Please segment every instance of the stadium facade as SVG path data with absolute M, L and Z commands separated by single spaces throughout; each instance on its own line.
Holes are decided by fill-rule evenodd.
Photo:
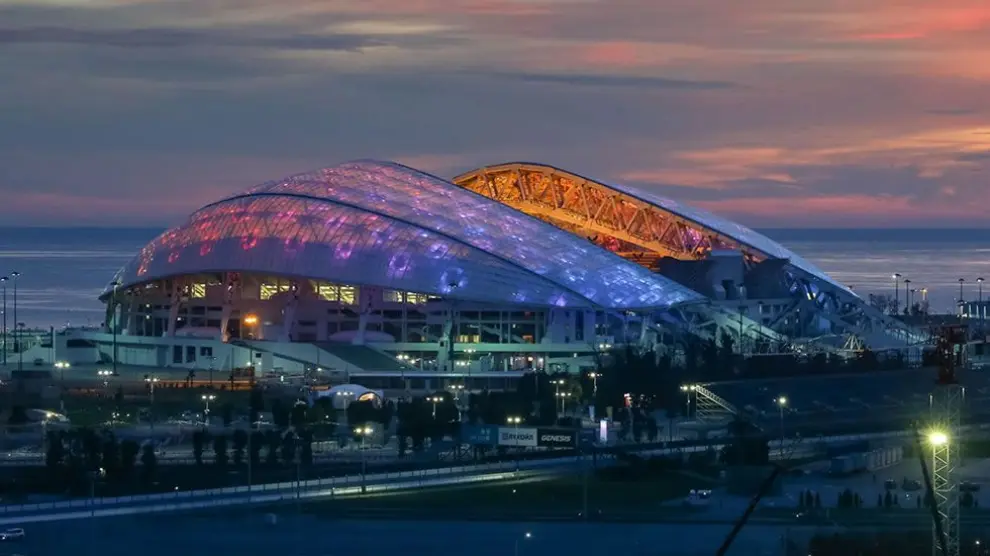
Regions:
M 124 365 L 224 370 L 249 369 L 257 374 L 322 372 L 378 388 L 442 388 L 454 382 L 471 387 L 493 387 L 531 368 L 577 371 L 593 366 L 602 349 L 631 342 L 652 349 L 674 349 L 684 333 L 712 339 L 723 333 L 733 336 L 739 349 L 755 354 L 780 348 L 846 350 L 865 344 L 905 344 L 916 341 L 911 332 L 875 311 L 817 267 L 761 234 L 719 217 L 646 192 L 589 179 L 543 164 L 515 163 L 482 168 L 447 181 L 392 162 L 356 161 L 268 182 L 203 207 L 147 245 L 115 275 L 100 298 L 107 304 L 106 329 L 99 331 L 68 330 L 59 357 L 77 363 L 116 361 Z

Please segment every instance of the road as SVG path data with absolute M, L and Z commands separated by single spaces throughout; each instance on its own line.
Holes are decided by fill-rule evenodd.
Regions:
M 731 528 L 730 524 L 660 526 L 652 524 L 590 524 L 393 521 L 360 521 L 330 520 L 312 516 L 284 516 L 271 526 L 263 514 L 232 517 L 218 513 L 193 516 L 138 516 L 31 525 L 27 530 L 28 538 L 15 549 L 25 556 L 90 553 L 106 556 L 173 556 L 177 554 L 237 554 L 241 556 L 377 556 L 393 554 L 432 556 L 438 554 L 493 556 L 552 554 L 597 554 L 620 553 L 639 555 L 662 553 L 666 556 L 710 556 Z M 730 554 L 741 556 L 778 555 L 783 527 L 754 525 L 743 531 Z

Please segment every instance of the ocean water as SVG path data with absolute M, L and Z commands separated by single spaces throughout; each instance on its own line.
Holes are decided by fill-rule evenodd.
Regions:
M 763 232 L 822 268 L 841 283 L 851 286 L 864 297 L 869 293 L 893 294 L 892 273 L 911 279 L 913 288 L 928 288 L 932 312 L 950 312 L 959 294 L 958 278 L 965 278 L 964 299 L 977 298 L 976 277 L 990 278 L 990 230 L 851 230 L 774 229 Z M 97 325 L 103 321 L 102 307 L 97 297 L 115 272 L 161 231 L 160 229 L 0 228 L 0 276 L 16 270 L 21 273 L 18 283 L 18 320 L 29 326 Z M 12 326 L 13 286 L 7 282 L 8 325 Z M 900 295 L 903 301 L 904 287 L 902 283 Z M 990 282 L 986 294 L 990 299 Z

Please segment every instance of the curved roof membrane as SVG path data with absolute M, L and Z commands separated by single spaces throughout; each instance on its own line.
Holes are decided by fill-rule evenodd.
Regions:
M 159 236 L 119 273 L 117 278 L 123 287 L 168 276 L 223 271 L 257 272 L 399 289 L 479 301 L 546 306 L 592 306 L 621 309 L 656 308 L 702 299 L 698 294 L 560 229 L 432 176 L 390 162 L 358 161 L 268 182 L 198 210 L 186 223 Z
M 454 183 L 463 184 L 472 176 L 480 175 L 486 172 L 521 167 L 543 169 L 548 172 L 566 176 L 575 181 L 592 183 L 647 204 L 728 238 L 767 257 L 785 259 L 789 260 L 791 265 L 851 294 L 856 295 L 845 286 L 835 281 L 820 268 L 768 237 L 740 224 L 702 209 L 686 205 L 669 198 L 657 194 L 632 187 L 589 178 L 547 164 L 524 162 L 511 162 L 480 168 L 453 178 Z

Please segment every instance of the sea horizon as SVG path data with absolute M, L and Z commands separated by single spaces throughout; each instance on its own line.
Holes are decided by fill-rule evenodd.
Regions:
M 979 295 L 975 281 L 977 277 L 990 277 L 990 228 L 762 228 L 758 230 L 822 269 L 837 281 L 852 288 L 865 299 L 870 294 L 894 295 L 893 273 L 900 274 L 898 295 L 902 301 L 910 293 L 905 290 L 904 278 L 911 279 L 911 289 L 927 288 L 932 312 L 953 312 L 959 289 L 958 278 L 965 278 L 964 297 L 975 299 Z M 163 226 L 0 226 L 0 275 L 16 270 L 22 273 L 19 283 L 19 320 L 29 326 L 99 325 L 105 314 L 97 298 L 116 271 L 128 262 L 148 242 L 168 228 Z

